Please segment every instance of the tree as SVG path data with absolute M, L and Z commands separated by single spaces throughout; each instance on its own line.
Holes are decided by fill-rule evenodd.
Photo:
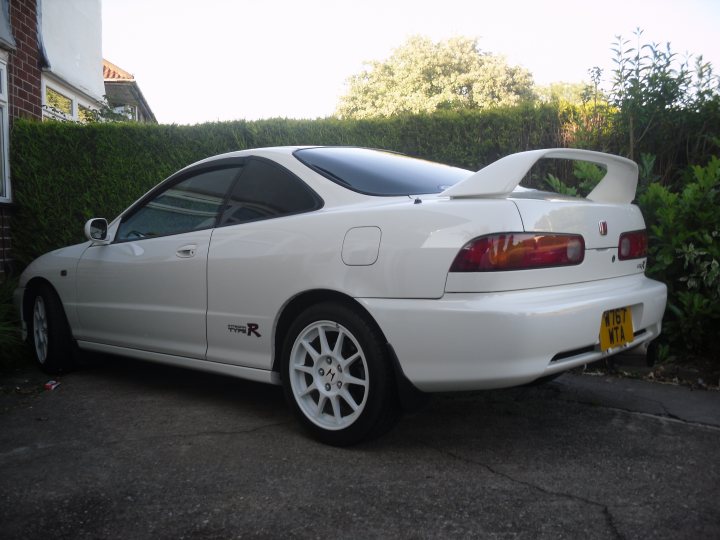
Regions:
M 492 107 L 513 105 L 525 100 L 533 100 L 533 81 L 530 72 L 520 66 L 510 66 L 503 57 L 481 52 L 475 39 L 464 37 L 456 37 L 436 43 L 426 37 L 414 36 L 401 46 L 384 62 L 374 61 L 367 64 L 369 68 L 348 79 L 348 91 L 340 100 L 337 110 L 338 116 L 348 118 L 386 117 L 402 114 L 413 114 L 443 110 L 482 109 Z
M 649 147 L 674 162 L 676 158 L 658 143 L 668 141 L 673 142 L 684 137 L 702 140 L 694 125 L 688 133 L 684 121 L 690 114 L 703 112 L 707 106 L 717 108 L 720 95 L 720 81 L 713 72 L 712 65 L 699 56 L 694 58 L 695 65 L 691 68 L 690 58 L 680 58 L 672 51 L 669 42 L 663 48 L 655 43 L 641 44 L 643 31 L 639 29 L 635 30 L 636 47 L 630 41 L 617 36 L 613 46 L 615 69 L 613 70 L 609 100 L 618 110 L 616 122 L 623 132 L 628 156 L 633 159 Z
M 585 98 L 586 86 L 584 83 L 577 83 L 555 82 L 548 85 L 536 87 L 535 92 L 539 101 L 543 103 L 556 103 L 560 102 L 575 105 L 583 103 Z

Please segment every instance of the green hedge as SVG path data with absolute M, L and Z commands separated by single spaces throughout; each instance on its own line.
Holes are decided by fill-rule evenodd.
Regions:
M 15 120 L 11 134 L 11 170 L 16 210 L 11 221 L 13 252 L 19 270 L 43 252 L 83 240 L 82 225 L 92 216 L 112 218 L 158 182 L 180 168 L 205 157 L 238 149 L 282 145 L 353 145 L 388 149 L 476 170 L 502 156 L 527 149 L 579 145 L 586 139 L 598 150 L 617 152 L 620 146 L 603 132 L 596 135 L 582 126 L 575 109 L 551 105 L 461 113 L 445 112 L 426 115 L 370 120 L 282 120 L 243 121 L 185 126 L 122 124 L 78 124 Z M 720 117 L 720 108 L 685 112 L 676 125 L 684 135 L 645 145 L 642 149 L 652 155 L 642 156 L 644 182 L 638 194 L 651 235 L 650 274 L 669 284 L 669 304 L 663 341 L 679 353 L 683 351 L 719 359 L 716 341 L 720 282 L 717 207 L 720 162 L 709 157 L 720 146 L 715 119 Z M 709 164 L 704 168 L 693 167 L 687 176 L 688 164 Z M 0 345 L 3 331 L 0 323 Z
M 287 120 L 281 119 L 200 124 L 195 126 L 146 125 L 126 123 L 80 124 L 15 120 L 11 134 L 11 167 L 16 211 L 11 222 L 14 256 L 19 270 L 40 254 L 61 246 L 82 241 L 82 226 L 88 218 L 100 215 L 111 219 L 146 191 L 176 170 L 205 157 L 239 149 L 283 145 L 353 145 L 388 149 L 466 167 L 475 170 L 509 153 L 534 148 L 561 146 L 558 108 L 550 106 L 529 106 L 478 113 L 452 113 L 370 120 Z

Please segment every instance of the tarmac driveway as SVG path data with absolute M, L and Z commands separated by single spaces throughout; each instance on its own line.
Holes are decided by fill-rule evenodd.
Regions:
M 90 369 L 67 375 L 54 391 L 33 391 L 49 378 L 29 369 L 19 380 L 3 379 L 0 411 L 0 538 L 239 538 L 243 537 L 380 538 L 720 538 L 720 393 L 629 380 L 569 375 L 542 387 L 437 396 L 425 409 L 404 416 L 394 430 L 380 440 L 345 450 L 324 446 L 307 438 L 290 415 L 280 388 L 110 357 Z

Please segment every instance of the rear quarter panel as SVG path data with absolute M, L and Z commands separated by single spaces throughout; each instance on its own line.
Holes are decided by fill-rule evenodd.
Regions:
M 215 229 L 213 234 L 208 261 L 208 360 L 234 362 L 242 356 L 242 365 L 269 369 L 273 341 L 272 330 L 284 305 L 294 297 L 306 291 L 320 289 L 337 291 L 356 298 L 440 298 L 444 293 L 448 270 L 459 249 L 473 236 L 496 230 L 517 230 L 521 224 L 516 208 L 510 201 L 495 200 L 466 202 L 431 199 L 416 205 L 410 198 L 381 199 L 340 208 L 325 208 L 311 213 Z M 375 264 L 350 266 L 343 262 L 341 253 L 346 231 L 356 227 L 378 227 L 381 231 L 380 246 Z M 233 325 L 242 327 L 248 323 L 257 324 L 262 337 L 241 335 L 227 331 Z

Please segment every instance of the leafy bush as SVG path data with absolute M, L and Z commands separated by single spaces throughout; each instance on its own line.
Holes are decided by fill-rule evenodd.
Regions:
M 21 341 L 19 329 L 19 323 L 17 314 L 12 303 L 12 294 L 16 285 L 16 280 L 7 279 L 0 282 L 0 371 L 7 369 L 16 365 L 27 356 L 24 345 Z
M 17 331 L 16 318 L 12 304 L 12 283 L 8 280 L 0 282 L 0 351 L 4 351 L 13 345 L 17 340 Z
M 605 169 L 593 163 L 582 161 L 574 161 L 572 165 L 572 174 L 573 178 L 564 180 L 551 173 L 546 173 L 545 183 L 554 192 L 572 196 L 587 196 L 605 175 Z
M 692 164 L 704 162 L 713 147 L 712 137 L 717 136 L 720 107 L 720 79 L 715 75 L 712 65 L 700 56 L 680 56 L 673 52 L 669 42 L 663 47 L 655 43 L 642 43 L 642 30 L 635 31 L 635 44 L 618 36 L 613 46 L 615 68 L 611 74 L 611 86 L 608 96 L 609 103 L 615 107 L 611 112 L 616 151 L 633 159 L 645 152 L 657 156 L 657 167 L 662 184 L 671 185 L 682 178 L 677 174 Z
M 683 351 L 720 360 L 717 333 L 720 323 L 720 213 L 716 210 L 720 204 L 720 159 L 714 156 L 705 167 L 695 166 L 691 168 L 688 180 L 682 190 L 675 192 L 657 183 L 650 184 L 639 200 L 647 222 L 650 238 L 648 275 L 668 284 L 669 296 L 663 338 L 677 354 Z

